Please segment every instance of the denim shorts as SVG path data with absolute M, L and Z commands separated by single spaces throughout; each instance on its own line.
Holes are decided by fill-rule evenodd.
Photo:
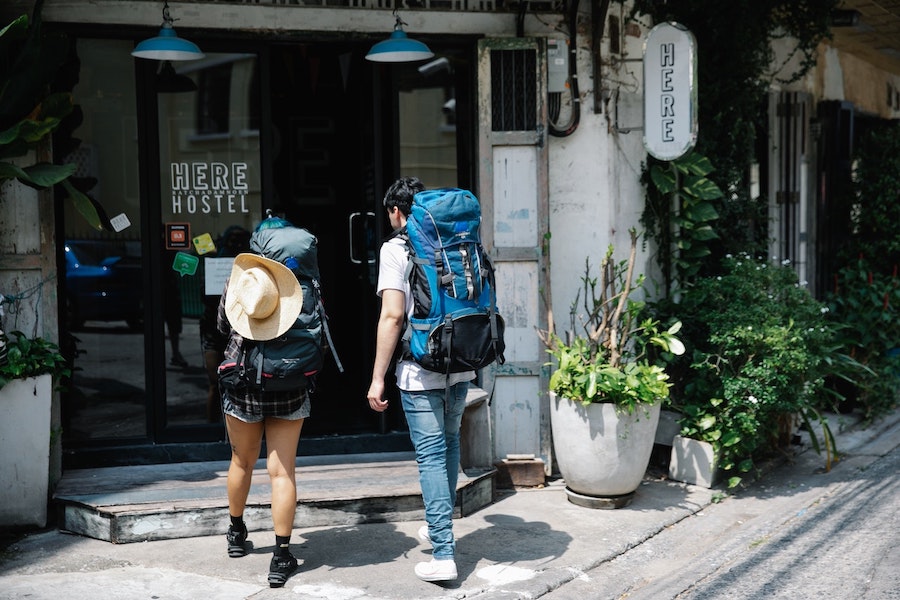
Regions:
M 233 403 L 230 399 L 227 394 L 222 394 L 223 412 L 245 423 L 258 423 L 263 422 L 266 418 L 264 415 L 250 414 L 244 411 Z M 310 416 L 310 405 L 308 393 L 299 408 L 291 413 L 276 417 L 268 417 L 288 420 L 295 420 L 304 419 Z

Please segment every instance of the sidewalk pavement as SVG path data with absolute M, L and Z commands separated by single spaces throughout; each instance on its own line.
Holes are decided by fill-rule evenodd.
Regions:
M 804 445 L 793 456 L 768 464 L 759 480 L 732 494 L 671 481 L 652 466 L 629 507 L 612 510 L 589 509 L 568 503 L 562 481 L 552 481 L 544 488 L 501 491 L 495 503 L 456 522 L 458 580 L 445 584 L 423 583 L 412 574 L 415 563 L 430 560 L 430 547 L 416 537 L 421 521 L 294 529 L 292 551 L 302 563 L 283 589 L 270 589 L 266 579 L 274 539 L 271 532 L 251 532 L 249 555 L 236 559 L 227 558 L 224 535 L 117 545 L 53 530 L 32 533 L 0 550 L 0 596 L 9 599 L 98 599 L 222 600 L 286 598 L 356 600 L 475 598 L 479 600 L 621 598 L 633 587 L 629 572 L 609 582 L 589 582 L 591 569 L 640 552 L 641 544 L 664 531 L 684 531 L 677 556 L 667 557 L 672 569 L 705 549 L 704 516 L 715 513 L 716 521 L 736 530 L 755 520 L 785 521 L 823 497 L 828 491 L 900 445 L 900 409 L 864 430 L 850 417 L 834 415 L 829 419 L 843 458 L 826 473 L 824 458 Z

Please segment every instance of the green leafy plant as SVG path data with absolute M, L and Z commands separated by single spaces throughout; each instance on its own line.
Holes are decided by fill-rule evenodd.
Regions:
M 870 271 L 886 275 L 894 271 L 900 263 L 900 204 L 897 200 L 900 195 L 900 123 L 893 121 L 873 128 L 860 138 L 855 154 L 855 169 L 852 185 L 852 197 L 847 200 L 850 229 L 848 239 L 843 241 L 839 254 L 844 264 L 855 270 L 858 257 L 864 257 Z
M 0 362 L 0 389 L 14 379 L 21 379 L 49 374 L 57 381 L 72 374 L 68 363 L 57 345 L 43 338 L 28 338 L 20 331 L 12 331 L 8 335 L 4 334 L 0 335 L 0 345 L 4 346 L 6 354 L 5 359 Z
M 730 475 L 729 487 L 737 486 L 743 474 L 752 470 L 757 459 L 783 449 L 790 443 L 793 427 L 798 420 L 808 430 L 814 448 L 821 453 L 823 449 L 812 423 L 817 421 L 823 433 L 824 448 L 829 466 L 834 454 L 834 440 L 827 422 L 819 410 L 819 401 L 832 360 L 841 353 L 834 326 L 826 317 L 829 308 L 813 298 L 788 264 L 777 264 L 743 255 L 724 259 L 721 274 L 703 277 L 684 293 L 678 306 L 692 350 L 688 369 L 680 371 L 683 375 L 674 407 L 681 412 L 682 435 L 711 443 L 719 454 L 723 470 Z
M 647 208 L 643 217 L 644 224 L 651 228 L 659 248 L 659 261 L 665 280 L 665 294 L 670 294 L 676 282 L 681 286 L 689 285 L 698 274 L 705 259 L 711 254 L 710 243 L 719 238 L 712 225 L 719 217 L 712 201 L 722 197 L 724 192 L 707 176 L 715 170 L 708 158 L 694 151 L 680 158 L 669 162 L 651 160 L 648 166 L 649 178 L 654 187 L 648 189 Z
M 74 206 L 93 228 L 102 229 L 99 205 L 73 185 L 69 178 L 75 173 L 76 164 L 58 165 L 40 160 L 32 165 L 20 166 L 16 160 L 41 147 L 73 109 L 72 95 L 64 92 L 50 92 L 50 84 L 68 54 L 67 41 L 63 36 L 49 35 L 42 33 L 40 13 L 44 1 L 39 0 L 35 4 L 33 20 L 29 23 L 28 15 L 22 15 L 0 30 L 0 183 L 14 179 L 35 189 L 46 189 L 58 184 L 62 186 Z
M 865 419 L 871 420 L 882 416 L 897 406 L 900 380 L 900 356 L 896 350 L 900 345 L 900 281 L 895 265 L 890 273 L 878 273 L 867 259 L 861 257 L 856 261 L 841 268 L 835 277 L 835 284 L 827 298 L 831 318 L 838 330 L 838 341 L 847 355 L 865 367 L 843 378 L 854 388 L 853 398 L 863 409 Z
M 719 0 L 685 0 L 677 2 L 660 0 L 634 0 L 631 17 L 642 20 L 644 26 L 673 20 L 688 28 L 696 36 L 698 59 L 698 87 L 701 94 L 698 106 L 698 137 L 696 151 L 711 158 L 717 170 L 709 176 L 726 195 L 711 202 L 719 216 L 715 226 L 719 237 L 709 245 L 713 253 L 702 262 L 714 268 L 726 253 L 765 251 L 768 240 L 765 198 L 752 197 L 752 164 L 760 162 L 760 136 L 766 129 L 766 97 L 776 82 L 797 81 L 807 73 L 815 63 L 821 42 L 830 36 L 831 12 L 839 0 L 734 0 L 724 3 Z M 775 41 L 792 41 L 797 68 L 775 73 L 772 66 L 781 67 L 774 54 Z
M 668 397 L 669 386 L 664 364 L 669 359 L 685 350 L 677 336 L 681 324 L 677 322 L 667 328 L 645 312 L 646 304 L 631 297 L 632 293 L 643 284 L 643 276 L 633 277 L 638 234 L 632 229 L 630 257 L 625 261 L 613 261 L 613 247 L 609 247 L 600 267 L 599 278 L 592 276 L 589 261 L 585 260 L 585 274 L 582 278 L 583 288 L 583 313 L 579 313 L 579 293 L 570 309 L 571 333 L 565 342 L 555 331 L 551 321 L 550 330 L 538 332 L 549 353 L 555 358 L 555 369 L 550 379 L 549 388 L 554 394 L 587 404 L 594 402 L 614 403 L 618 410 L 632 414 L 640 404 L 651 405 Z M 574 335 L 577 326 L 583 332 Z

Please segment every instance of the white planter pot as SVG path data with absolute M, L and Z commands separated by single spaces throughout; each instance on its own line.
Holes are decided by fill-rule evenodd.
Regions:
M 666 446 L 671 447 L 675 436 L 679 434 L 681 428 L 678 421 L 681 415 L 677 412 L 670 410 L 661 410 L 658 425 L 655 436 L 655 443 Z
M 551 395 L 551 425 L 556 462 L 565 481 L 570 502 L 597 508 L 618 508 L 627 505 L 645 475 L 653 447 L 660 409 L 660 403 L 638 408 L 634 415 L 618 414 L 613 404 L 597 403 L 587 405 Z
M 710 443 L 680 436 L 676 436 L 673 442 L 669 467 L 669 478 L 674 480 L 704 487 L 711 488 L 718 482 L 721 472 L 718 466 L 718 457 Z
M 44 527 L 47 521 L 51 412 L 52 379 L 50 375 L 43 375 L 38 377 L 11 381 L 0 390 L 0 483 L 0 526 L 34 525 Z

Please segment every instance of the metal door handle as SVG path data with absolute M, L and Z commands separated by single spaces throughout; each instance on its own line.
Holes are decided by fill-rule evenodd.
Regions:
M 362 239 L 365 240 L 364 253 L 368 255 L 370 246 L 368 234 L 369 232 L 366 226 L 367 219 L 370 218 L 374 219 L 376 213 L 372 212 L 355 212 L 350 214 L 348 222 L 349 228 L 349 255 L 350 261 L 354 264 L 363 264 L 363 262 L 370 264 L 375 264 L 374 254 L 370 257 L 364 259 L 358 258 L 355 252 L 356 248 L 355 240 L 358 239 L 354 234 L 354 224 L 362 217 Z

